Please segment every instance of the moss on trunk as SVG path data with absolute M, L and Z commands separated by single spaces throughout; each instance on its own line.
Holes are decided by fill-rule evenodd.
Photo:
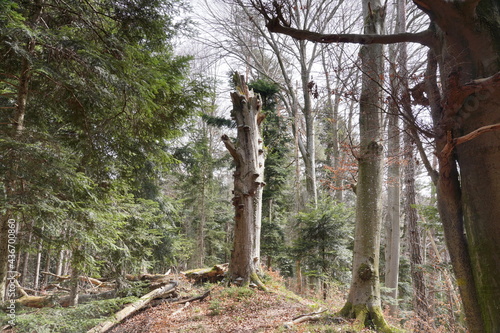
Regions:
M 344 306 L 338 313 L 338 315 L 347 318 L 351 319 L 355 319 L 354 328 L 357 332 L 367 327 L 375 329 L 377 332 L 388 333 L 402 333 L 403 331 L 394 327 L 390 326 L 385 320 L 382 310 L 380 306 L 369 306 L 365 304 L 360 304 L 354 305 L 351 303 L 347 302 Z

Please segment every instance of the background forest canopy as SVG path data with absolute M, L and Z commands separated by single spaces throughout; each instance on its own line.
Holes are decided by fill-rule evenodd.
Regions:
M 250 87 L 261 96 L 266 117 L 262 129 L 266 160 L 262 212 L 261 265 L 280 272 L 294 291 L 328 296 L 335 290 L 347 291 L 351 278 L 359 158 L 361 151 L 359 112 L 362 82 L 366 69 L 359 59 L 360 47 L 353 44 L 319 44 L 268 32 L 263 17 L 241 1 L 193 1 L 190 7 L 184 0 L 110 0 L 76 1 L 42 0 L 4 0 L 0 2 L 0 168 L 1 179 L 0 292 L 5 295 L 8 220 L 15 220 L 17 237 L 15 265 L 21 286 L 39 290 L 47 285 L 49 277 L 40 271 L 116 279 L 119 285 L 125 284 L 125 274 L 164 273 L 170 269 L 178 271 L 228 262 L 231 254 L 234 212 L 231 204 L 232 174 L 234 168 L 220 138 L 224 134 L 235 137 L 234 123 L 230 118 L 229 93 L 235 88 L 230 78 L 236 70 L 245 75 Z M 404 72 L 397 64 L 402 51 L 393 45 L 384 48 L 383 59 L 384 72 L 379 74 L 381 137 L 383 149 L 383 226 L 380 271 L 384 304 L 410 318 L 419 305 L 411 301 L 417 291 L 415 266 L 422 274 L 417 282 L 425 283 L 425 306 L 433 311 L 421 317 L 434 318 L 433 326 L 463 327 L 464 320 L 437 211 L 435 188 L 423 166 L 438 163 L 424 158 L 434 151 L 429 97 L 422 86 L 426 70 L 427 50 L 419 44 L 408 44 Z M 351 0 L 331 1 L 324 0 L 292 5 L 287 18 L 296 27 L 324 33 L 362 33 L 363 27 L 358 3 Z M 418 32 L 429 27 L 429 18 L 411 4 L 406 11 L 406 24 L 397 25 L 397 7 L 387 3 L 385 33 Z M 402 76 L 411 89 L 407 95 L 401 93 Z M 400 110 L 405 104 L 411 111 Z

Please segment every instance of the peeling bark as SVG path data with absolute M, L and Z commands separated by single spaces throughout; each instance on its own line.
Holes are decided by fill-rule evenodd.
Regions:
M 229 276 L 232 281 L 238 281 L 240 285 L 247 285 L 252 281 L 263 288 L 257 274 L 260 270 L 260 244 L 262 201 L 262 189 L 264 185 L 264 163 L 265 157 L 260 127 L 260 123 L 265 118 L 261 112 L 261 101 L 259 95 L 254 95 L 252 91 L 249 91 L 243 76 L 235 73 L 236 92 L 231 93 L 233 105 L 232 117 L 237 122 L 237 142 L 236 146 L 226 134 L 221 139 L 234 160 L 236 167 L 234 174 L 234 196 L 232 201 L 235 208 L 234 244 L 229 267 Z

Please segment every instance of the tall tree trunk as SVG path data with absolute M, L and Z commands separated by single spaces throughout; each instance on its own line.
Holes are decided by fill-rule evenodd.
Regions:
M 392 98 L 389 104 L 388 120 L 387 177 L 387 202 L 386 241 L 386 258 L 385 287 L 389 289 L 387 296 L 391 297 L 391 302 L 389 306 L 391 315 L 396 316 L 398 309 L 398 284 L 399 280 L 400 242 L 400 142 L 399 119 L 399 106 L 401 103 L 401 85 L 400 74 L 398 70 L 398 65 L 401 66 L 401 58 L 396 62 L 392 61 L 402 54 L 400 45 L 394 46 L 390 45 L 389 50 L 390 67 L 389 73 Z M 398 2 L 396 17 L 396 25 L 395 32 L 401 32 L 405 25 L 404 14 L 404 10 Z
M 315 127 L 315 117 L 313 111 L 311 95 L 314 93 L 311 88 L 312 82 L 310 79 L 310 64 L 306 63 L 307 56 L 306 53 L 306 41 L 299 41 L 300 65 L 301 80 L 304 104 L 303 109 L 306 131 L 306 146 L 304 158 L 306 174 L 306 185 L 308 197 L 308 201 L 312 202 L 317 207 L 317 193 L 316 170 Z
M 232 280 L 240 280 L 242 285 L 248 285 L 251 281 L 263 287 L 257 274 L 260 269 L 260 242 L 262 207 L 262 189 L 264 185 L 264 156 L 263 141 L 261 135 L 260 124 L 264 117 L 261 111 L 261 101 L 259 96 L 248 90 L 244 77 L 236 73 L 234 78 L 236 85 L 236 92 L 231 93 L 233 105 L 232 116 L 237 124 L 237 145 L 233 144 L 227 135 L 222 136 L 222 140 L 233 158 L 236 166 L 234 174 L 234 192 L 233 203 L 235 210 L 234 245 L 232 251 L 229 269 L 229 275 Z
M 404 181 L 405 186 L 404 191 L 405 202 L 404 207 L 408 238 L 408 244 L 410 255 L 410 267 L 414 292 L 413 304 L 415 312 L 419 320 L 414 332 L 429 332 L 433 326 L 429 326 L 430 322 L 428 298 L 427 290 L 425 280 L 424 272 L 422 268 L 423 264 L 422 250 L 420 230 L 417 224 L 418 220 L 418 216 L 416 208 L 415 169 L 415 163 L 414 146 L 408 134 L 405 134 L 404 140 L 405 155 L 404 153 L 406 163 Z
M 59 276 L 63 275 L 63 271 L 65 258 L 65 250 L 60 249 L 62 250 L 59 251 L 59 256 L 57 262 L 56 275 L 60 275 Z
M 38 290 L 39 288 L 39 282 L 42 256 L 43 244 L 43 242 L 40 238 L 38 247 L 37 256 L 36 265 L 34 273 L 34 279 L 33 286 L 34 290 Z
M 205 259 L 205 239 L 206 217 L 206 181 L 204 176 L 201 185 L 202 186 L 200 196 L 201 194 L 201 203 L 199 221 L 200 221 L 199 225 L 198 234 L 198 249 L 199 263 L 199 267 L 203 267 Z
M 72 272 L 70 282 L 69 306 L 76 306 L 78 305 L 79 295 L 79 273 L 77 269 L 74 267 L 77 265 L 73 265 L 72 270 Z
M 337 77 L 337 85 L 334 92 L 332 88 L 331 80 L 326 58 L 325 51 L 322 51 L 322 64 L 325 75 L 327 94 L 328 119 L 327 120 L 328 124 L 327 128 L 329 131 L 328 135 L 327 150 L 329 155 L 328 162 L 335 172 L 334 187 L 334 197 L 337 202 L 342 202 L 343 198 L 343 179 L 339 173 L 340 161 L 339 138 L 339 113 L 340 97 L 341 81 L 339 77 Z M 341 68 L 343 59 L 342 54 L 338 58 L 338 68 Z M 335 97 L 331 100 L 334 93 Z
M 50 272 L 51 262 L 51 253 L 52 253 L 50 245 L 49 244 L 49 248 L 46 251 L 45 265 L 44 270 L 46 272 Z M 49 279 L 49 275 L 44 275 L 42 282 L 42 289 L 46 287 L 48 284 Z
M 6 296 L 7 285 L 8 273 L 9 269 L 8 262 L 8 258 L 9 250 L 8 245 L 9 217 L 7 214 L 3 214 L 0 218 L 0 303 L 4 301 Z
M 397 314 L 398 306 L 398 293 L 399 271 L 400 249 L 400 160 L 399 156 L 400 152 L 400 135 L 398 127 L 399 123 L 399 116 L 397 108 L 392 104 L 390 107 L 392 111 L 388 115 L 389 119 L 388 126 L 388 139 L 387 196 L 387 219 L 386 224 L 387 228 L 386 241 L 386 258 L 385 287 L 390 289 L 387 295 L 391 298 L 390 313 L 393 317 Z
M 381 76 L 384 71 L 383 60 L 383 49 L 381 45 L 364 45 L 360 52 L 363 74 L 359 116 L 360 130 L 360 151 L 358 159 L 358 174 L 355 233 L 352 282 L 347 301 L 340 313 L 345 316 L 356 318 L 356 327 L 374 326 L 383 333 L 392 331 L 391 327 L 387 324 L 382 313 L 380 292 L 379 267 L 380 240 L 382 220 L 382 160 L 381 131 L 382 125 L 381 114 Z M 385 10 L 380 1 L 363 0 L 363 12 L 365 23 L 365 33 L 372 34 L 383 34 Z

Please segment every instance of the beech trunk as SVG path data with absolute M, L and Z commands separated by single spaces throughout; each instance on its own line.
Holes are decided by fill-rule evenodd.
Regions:
M 356 328 L 362 328 L 366 326 L 374 326 L 378 330 L 384 332 L 390 332 L 391 328 L 385 321 L 381 307 L 379 268 L 380 239 L 382 223 L 382 147 L 380 143 L 382 124 L 381 101 L 381 75 L 384 70 L 382 45 L 365 45 L 360 52 L 363 72 L 359 119 L 360 125 L 360 151 L 358 159 L 358 173 L 355 235 L 353 257 L 353 274 L 351 286 L 347 301 L 340 314 L 349 317 L 356 318 Z M 372 34 L 378 34 L 383 33 L 385 10 L 380 1 L 363 0 L 363 11 L 365 22 L 365 33 Z

